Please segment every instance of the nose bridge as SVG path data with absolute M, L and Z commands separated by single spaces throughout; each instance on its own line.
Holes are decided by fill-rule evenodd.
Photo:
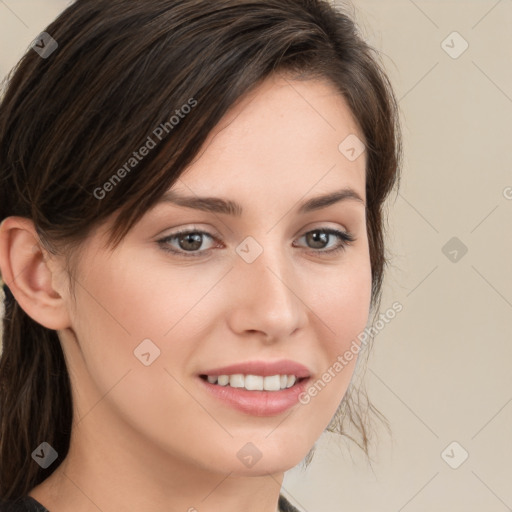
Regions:
M 261 251 L 259 255 L 251 265 L 254 265 L 253 269 L 249 269 L 255 275 L 257 283 L 266 288 L 269 293 L 277 294 L 277 296 L 287 297 L 291 290 L 286 286 L 287 280 L 291 279 L 293 271 L 292 264 L 290 260 L 290 256 L 280 242 L 277 236 L 267 235 L 261 245 Z
M 240 300 L 235 307 L 237 311 L 237 330 L 253 330 L 261 331 L 273 338 L 288 336 L 305 322 L 304 304 L 297 297 L 297 282 L 294 278 L 294 272 L 290 256 L 273 236 L 267 236 L 262 244 L 253 240 L 246 240 L 247 245 L 241 244 L 239 248 L 242 260 L 237 263 L 238 268 L 236 273 L 243 291 L 239 296 Z M 249 257 L 244 261 L 244 256 L 252 253 L 252 257 L 258 254 L 251 263 Z
M 272 254 L 269 258 L 269 251 L 265 251 L 262 255 L 257 267 L 255 267 L 256 286 L 261 290 L 268 304 L 283 305 L 291 305 L 293 295 L 291 291 L 290 278 L 292 273 L 289 268 L 289 263 L 287 264 L 285 258 L 281 256 L 276 257 Z

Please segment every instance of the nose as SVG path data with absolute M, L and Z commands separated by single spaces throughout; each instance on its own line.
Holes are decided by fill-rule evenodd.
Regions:
M 258 332 L 266 342 L 275 342 L 288 337 L 306 325 L 308 313 L 305 297 L 300 297 L 304 292 L 294 270 L 290 257 L 282 248 L 273 248 L 265 247 L 262 253 L 251 264 L 239 257 L 232 272 L 236 290 L 232 295 L 232 300 L 229 315 L 229 323 L 232 330 L 237 334 L 247 336 L 250 332 L 253 337 Z

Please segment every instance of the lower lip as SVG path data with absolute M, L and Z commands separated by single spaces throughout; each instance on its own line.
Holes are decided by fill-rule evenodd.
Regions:
M 278 391 L 249 391 L 243 388 L 234 388 L 228 385 L 224 386 L 212 384 L 200 377 L 198 377 L 204 387 L 210 393 L 223 402 L 244 413 L 255 416 L 271 416 L 280 414 L 286 411 L 298 403 L 300 394 L 306 390 L 309 378 L 302 380 L 291 387 Z

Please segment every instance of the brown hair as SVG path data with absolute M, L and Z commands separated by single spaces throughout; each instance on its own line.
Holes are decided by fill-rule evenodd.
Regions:
M 229 108 L 272 73 L 283 72 L 298 79 L 321 78 L 329 80 L 344 96 L 364 135 L 367 154 L 367 225 L 372 273 L 372 307 L 379 305 L 385 263 L 383 203 L 399 177 L 400 144 L 397 105 L 388 80 L 373 49 L 366 44 L 347 13 L 323 0 L 105 0 L 76 0 L 45 30 L 59 45 L 46 59 L 30 48 L 9 76 L 0 107 L 0 221 L 10 215 L 32 219 L 43 243 L 53 251 L 61 250 L 70 255 L 94 228 L 116 213 L 110 241 L 114 247 L 142 215 L 167 191 L 196 156 L 206 138 Z M 44 328 L 29 317 L 13 299 L 6 303 L 0 375 L 0 499 L 12 499 L 24 495 L 52 473 L 68 452 L 72 422 L 72 400 L 69 377 L 57 332 Z M 120 168 L 157 128 L 167 122 L 168 131 L 160 144 L 119 180 L 111 181 Z M 351 422 L 361 434 L 360 446 L 366 451 L 368 440 L 364 417 L 350 393 L 346 395 L 337 428 L 342 433 L 341 422 Z M 41 469 L 29 456 L 43 440 L 53 446 L 60 456 L 48 469 Z M 169 119 L 181 106 L 196 104 L 170 129 Z

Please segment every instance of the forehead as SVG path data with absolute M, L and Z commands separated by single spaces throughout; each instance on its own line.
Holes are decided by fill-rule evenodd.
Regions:
M 356 189 L 364 199 L 365 191 L 365 152 L 352 161 L 343 151 L 343 141 L 354 137 L 362 143 L 363 136 L 344 98 L 329 82 L 322 80 L 297 81 L 283 76 L 272 76 L 240 100 L 224 117 L 209 135 L 197 157 L 172 188 L 183 193 L 192 191 L 200 195 L 231 192 L 240 194 L 244 191 L 264 194 L 276 186 L 285 187 L 290 192 L 302 195 L 317 184 L 317 191 L 327 188 L 349 186 Z

